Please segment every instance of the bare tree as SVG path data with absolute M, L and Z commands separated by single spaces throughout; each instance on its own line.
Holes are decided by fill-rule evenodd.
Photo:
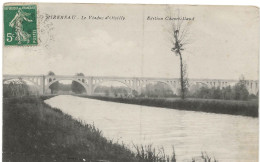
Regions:
M 182 68 L 183 72 L 182 70 L 183 74 L 183 88 L 181 92 L 182 96 L 185 96 L 181 99 L 184 99 L 187 95 L 188 94 L 189 82 L 187 68 L 187 63 L 186 65 L 185 61 L 183 61 L 183 70 Z
M 179 10 L 177 10 L 177 16 L 172 16 L 170 8 L 168 8 L 168 12 L 169 16 L 173 18 L 171 25 L 170 31 L 170 36 L 171 44 L 172 46 L 171 51 L 175 53 L 176 56 L 179 56 L 180 62 L 180 74 L 181 94 L 181 98 L 184 99 L 187 93 L 188 87 L 187 68 L 184 63 L 183 57 L 182 55 L 186 47 L 189 43 L 189 41 L 188 43 L 190 21 L 184 19 L 180 17 Z

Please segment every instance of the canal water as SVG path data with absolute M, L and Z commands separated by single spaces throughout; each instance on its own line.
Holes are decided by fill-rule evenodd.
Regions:
M 102 101 L 91 99 L 72 96 L 62 95 L 44 101 L 51 106 L 55 107 L 72 116 L 76 119 L 84 120 L 88 124 L 93 124 L 102 131 L 104 136 L 115 141 L 124 142 L 129 148 L 133 149 L 133 144 L 138 145 L 142 144 L 144 145 L 151 144 L 156 147 L 164 147 L 166 154 L 171 154 L 173 145 L 175 150 L 177 161 L 190 161 L 192 157 L 196 157 L 200 156 L 202 152 L 206 151 L 208 155 L 215 158 L 221 162 L 253 162 L 258 161 L 258 118 L 208 113 L 188 111 L 184 111 L 144 106 L 143 106 Z

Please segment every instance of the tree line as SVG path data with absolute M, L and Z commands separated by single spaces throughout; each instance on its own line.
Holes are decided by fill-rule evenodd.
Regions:
M 14 80 L 8 81 L 8 84 L 3 84 L 3 97 L 17 97 L 17 96 L 21 97 L 30 95 L 30 90 L 28 85 L 25 81 L 20 78 L 18 80 Z
M 176 97 L 176 94 L 173 92 L 169 86 L 163 83 L 157 82 L 159 83 L 151 84 L 153 83 L 148 84 L 144 87 L 141 90 L 141 95 L 140 93 L 139 97 L 157 97 L 161 98 L 170 97 Z
M 257 95 L 249 94 L 249 93 L 246 86 L 246 82 L 243 76 L 239 81 L 238 83 L 237 83 L 233 86 L 229 86 L 221 88 L 219 87 L 207 87 L 205 86 L 201 87 L 192 93 L 189 93 L 188 96 L 191 97 L 209 99 L 214 99 L 233 100 L 243 100 L 254 99 L 258 98 Z
M 98 86 L 94 91 L 95 94 L 98 95 L 108 96 L 119 97 L 127 97 L 131 92 L 129 91 L 132 91 L 128 88 L 124 86 L 109 86 L 111 87 L 107 86 Z

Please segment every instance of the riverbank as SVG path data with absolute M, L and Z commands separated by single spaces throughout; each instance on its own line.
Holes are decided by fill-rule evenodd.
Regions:
M 3 105 L 3 161 L 14 162 L 18 161 L 21 162 L 47 162 L 56 161 L 77 162 L 81 161 L 90 162 L 176 162 L 174 150 L 172 155 L 166 155 L 163 148 L 155 149 L 152 145 L 142 146 L 134 146 L 136 150 L 134 152 L 130 150 L 122 143 L 118 143 L 103 137 L 102 132 L 93 125 L 87 124 L 83 121 L 75 120 L 69 115 L 64 113 L 58 109 L 51 107 L 43 102 L 44 100 L 57 96 L 53 95 L 51 96 L 28 97 L 16 98 L 3 98 Z M 195 157 L 199 161 L 202 159 L 210 159 L 204 152 L 200 157 Z
M 18 161 L 22 162 L 49 161 L 99 161 L 103 160 L 114 161 L 137 161 L 136 155 L 129 150 L 125 146 L 106 139 L 102 135 L 101 131 L 97 129 L 94 125 L 87 124 L 82 121 L 75 120 L 69 115 L 65 114 L 58 109 L 49 106 L 43 102 L 44 99 L 51 98 L 48 96 L 44 96 L 39 98 L 34 97 L 18 98 L 7 98 L 3 99 L 3 161 Z
M 177 98 L 166 99 L 160 98 L 116 98 L 112 97 L 94 96 L 78 95 L 76 96 L 83 97 L 93 99 L 122 103 L 139 105 L 165 108 L 182 110 L 195 111 L 205 112 L 212 113 L 223 114 L 238 115 L 254 117 L 258 117 L 258 100 L 252 101 L 245 101 L 225 100 L 203 99 L 189 99 L 189 98 L 184 100 Z

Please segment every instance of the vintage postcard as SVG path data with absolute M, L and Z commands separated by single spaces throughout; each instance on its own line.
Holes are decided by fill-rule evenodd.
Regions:
M 4 162 L 41 162 L 62 161 L 77 162 L 81 161 L 94 162 L 258 162 L 259 138 L 258 130 L 259 62 L 259 38 L 260 31 L 259 8 L 252 6 L 224 6 L 178 5 L 92 4 L 34 3 L 6 3 L 3 7 L 3 122 L 3 147 L 2 154 Z

